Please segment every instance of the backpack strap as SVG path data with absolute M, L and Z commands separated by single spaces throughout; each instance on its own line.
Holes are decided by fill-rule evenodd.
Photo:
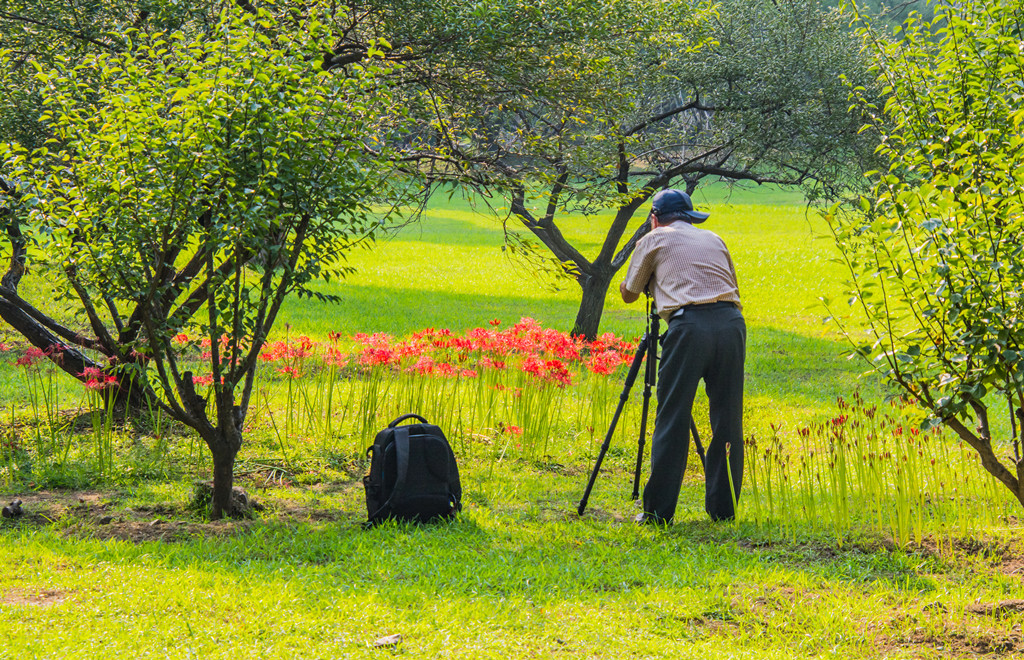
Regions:
M 426 419 L 419 415 L 414 413 L 408 413 L 410 414 L 405 414 L 395 419 L 388 424 L 388 427 L 394 427 L 403 421 L 410 419 L 414 419 L 418 420 L 422 423 L 426 424 L 430 423 Z
M 400 499 L 406 485 L 408 473 L 410 452 L 410 435 L 408 426 L 395 427 L 395 440 L 397 469 L 396 480 L 391 496 L 388 501 L 389 505 L 393 499 L 394 500 Z
M 393 501 L 400 497 L 405 487 L 408 473 L 409 461 L 409 430 L 407 426 L 395 428 L 396 468 L 396 481 L 389 497 L 370 518 L 371 523 L 389 509 Z

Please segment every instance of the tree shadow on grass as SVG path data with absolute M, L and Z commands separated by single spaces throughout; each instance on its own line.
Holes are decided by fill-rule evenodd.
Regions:
M 845 343 L 824 338 L 814 338 L 766 326 L 753 326 L 748 328 L 748 337 L 745 387 L 747 396 L 762 396 L 796 405 L 809 405 L 835 401 L 840 395 L 849 399 L 854 390 L 859 390 L 867 396 L 880 397 L 884 389 L 877 377 L 863 376 L 870 366 L 861 360 L 848 358 L 842 353 L 848 348 Z

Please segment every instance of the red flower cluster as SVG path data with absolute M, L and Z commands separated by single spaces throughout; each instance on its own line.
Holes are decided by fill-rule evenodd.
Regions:
M 16 360 L 16 366 L 32 367 L 40 360 L 51 354 L 51 350 L 44 351 L 36 347 L 30 347 L 21 357 Z
M 607 332 L 592 343 L 552 329 L 545 329 L 534 319 L 524 318 L 510 327 L 500 331 L 501 320 L 495 319 L 489 322 L 489 327 L 477 327 L 459 335 L 448 329 L 427 328 L 413 333 L 405 340 L 397 340 L 385 333 L 359 333 L 351 336 L 357 347 L 349 355 L 338 347 L 342 334 L 329 332 L 329 343 L 322 346 L 305 336 L 266 343 L 260 353 L 260 361 L 276 364 L 276 371 L 289 378 L 298 378 L 309 368 L 308 359 L 320 357 L 311 369 L 320 363 L 332 368 L 355 367 L 361 369 L 386 367 L 426 376 L 475 378 L 483 371 L 502 371 L 512 366 L 540 381 L 564 386 L 573 384 L 573 374 L 585 369 L 597 375 L 607 376 L 632 359 L 636 345 Z M 182 332 L 174 340 L 181 345 L 192 342 Z M 210 340 L 200 342 L 201 348 L 210 348 Z M 209 351 L 201 353 L 202 359 L 209 359 Z M 222 345 L 231 344 L 226 338 L 221 338 Z
M 567 385 L 571 385 L 571 374 L 565 364 L 559 359 L 544 360 L 536 355 L 529 355 L 523 360 L 522 370 L 527 373 L 541 380 L 546 380 L 551 381 L 563 386 Z
M 313 343 L 307 336 L 299 337 L 298 344 L 285 341 L 277 341 L 265 344 L 260 354 L 260 361 L 269 362 L 299 360 L 303 359 L 312 353 Z
M 84 384 L 86 388 L 96 391 L 100 391 L 118 386 L 118 380 L 115 376 L 106 374 L 99 368 L 92 367 L 86 367 L 79 376 L 86 379 Z

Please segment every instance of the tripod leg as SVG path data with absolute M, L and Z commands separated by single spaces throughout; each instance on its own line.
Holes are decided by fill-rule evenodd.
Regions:
M 632 498 L 635 502 L 640 496 L 639 487 L 646 440 L 646 432 L 649 415 L 650 401 L 652 388 L 655 384 L 657 376 L 659 333 L 659 317 L 655 314 L 650 314 L 651 325 L 649 332 L 649 337 L 646 369 L 640 429 L 638 441 L 638 449 L 634 475 Z
M 626 378 L 619 402 L 600 450 L 586 488 L 577 508 L 578 515 L 583 516 L 589 498 L 604 458 L 609 448 L 614 431 L 644 359 L 648 343 L 648 338 L 646 334 L 641 340 Z

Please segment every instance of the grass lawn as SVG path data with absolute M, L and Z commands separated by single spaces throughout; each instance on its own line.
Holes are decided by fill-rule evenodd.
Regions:
M 209 523 L 188 508 L 192 479 L 207 467 L 192 438 L 173 434 L 155 463 L 152 433 L 120 436 L 117 475 L 97 479 L 82 462 L 63 490 L 38 478 L 39 466 L 20 464 L 0 498 L 24 500 L 25 517 L 0 521 L 0 615 L 5 623 L 0 658 L 379 658 L 384 656 L 470 658 L 568 657 L 623 658 L 970 658 L 1024 655 L 1024 556 L 1019 513 L 982 488 L 956 494 L 954 532 L 927 517 L 922 539 L 897 544 L 891 531 L 869 523 L 875 511 L 853 512 L 851 528 L 839 536 L 804 511 L 797 523 L 744 517 L 737 523 L 710 524 L 702 514 L 703 475 L 691 468 L 684 479 L 677 523 L 667 529 L 634 526 L 630 494 L 636 446 L 616 439 L 584 518 L 574 513 L 591 467 L 593 446 L 563 452 L 567 438 L 546 455 L 505 452 L 496 438 L 472 435 L 456 444 L 466 499 L 463 515 L 451 525 L 359 527 L 365 516 L 360 480 L 367 466 L 353 450 L 322 455 L 295 438 L 287 447 L 265 421 L 249 432 L 236 478 L 267 508 L 257 520 Z M 879 385 L 857 378 L 864 366 L 847 360 L 816 299 L 839 295 L 844 272 L 833 262 L 823 223 L 783 191 L 731 191 L 715 186 L 696 196 L 697 206 L 713 212 L 706 226 L 726 239 L 737 265 L 749 332 L 745 423 L 748 434 L 777 437 L 796 466 L 797 429 L 837 416 L 836 398 L 860 390 L 868 402 L 881 400 Z M 429 208 L 422 222 L 350 258 L 357 274 L 324 288 L 344 296 L 339 306 L 293 299 L 285 312 L 289 335 L 370 332 L 404 335 L 428 327 L 461 330 L 531 317 L 553 328 L 570 329 L 578 301 L 574 283 L 538 280 L 502 252 L 497 221 L 458 201 Z M 7 363 L 0 366 L 0 411 L 0 419 L 19 420 L 28 406 L 21 373 Z M 643 310 L 609 295 L 602 330 L 635 338 L 643 329 Z M 576 218 L 564 230 L 586 252 L 597 250 L 603 220 Z M 28 443 L 26 425 L 6 424 L 0 441 Z M 84 429 L 72 450 L 90 457 L 91 435 Z M 635 395 L 624 424 L 636 424 Z M 352 437 L 351 446 L 370 444 L 370 438 Z M 280 406 L 280 392 L 263 407 Z M 955 503 L 927 501 L 935 510 Z

